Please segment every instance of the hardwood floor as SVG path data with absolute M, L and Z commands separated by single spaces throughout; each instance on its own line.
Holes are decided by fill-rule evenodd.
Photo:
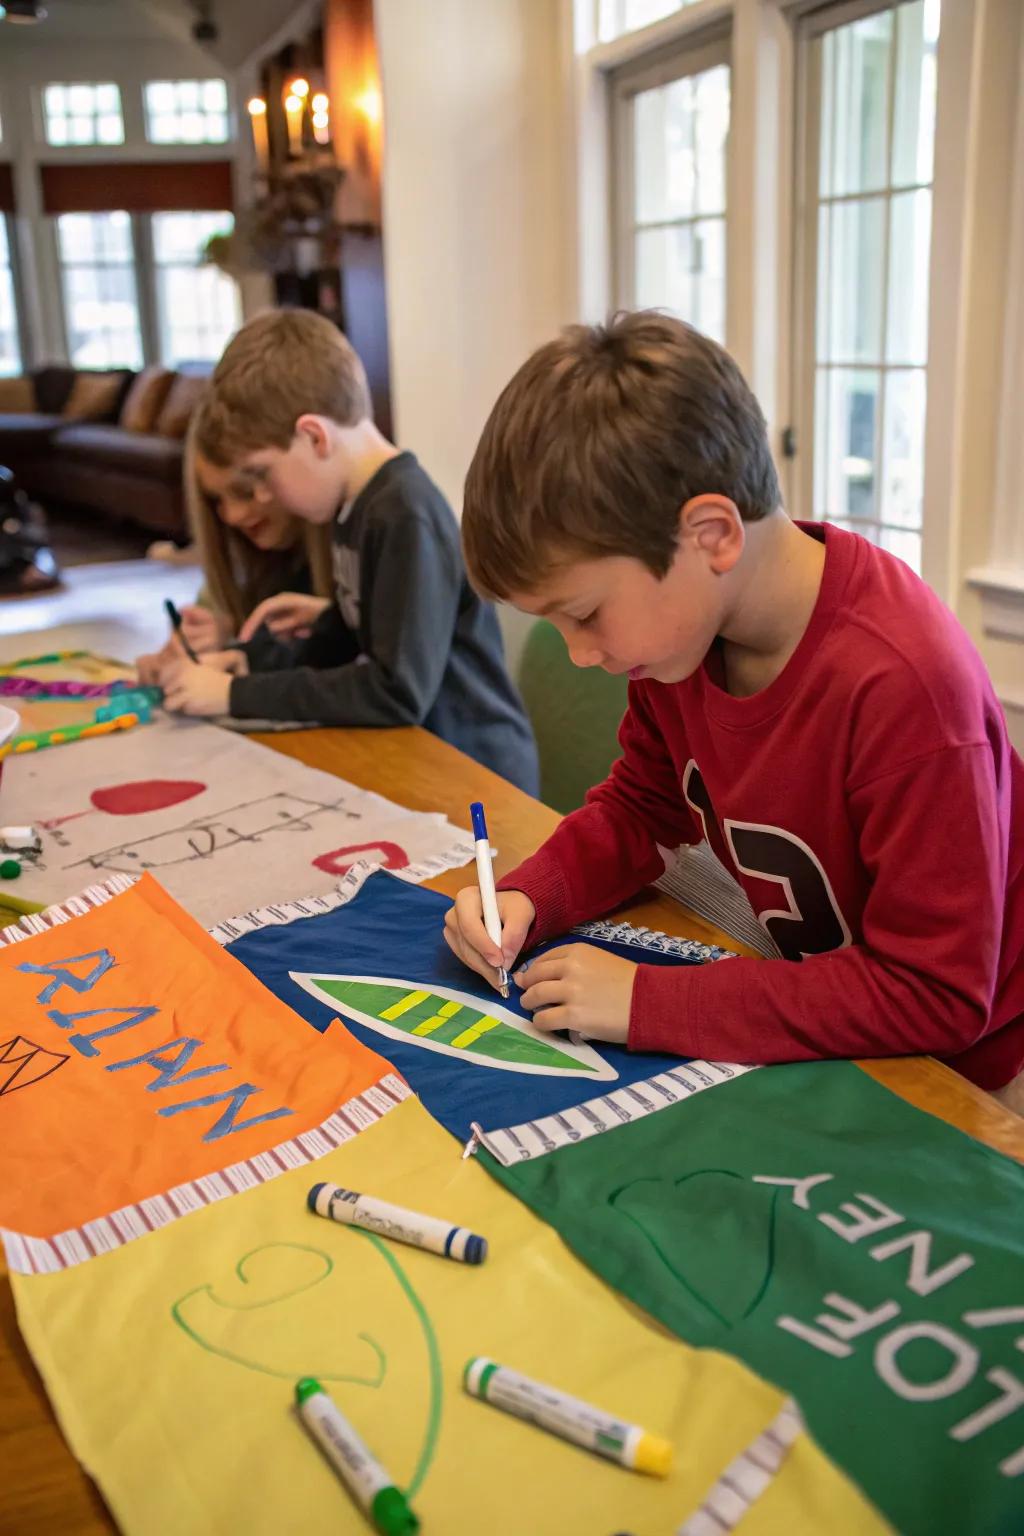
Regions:
M 66 567 L 63 589 L 34 597 L 0 601 L 0 665 L 34 653 L 31 636 L 46 630 L 46 649 L 86 649 L 129 662 L 140 653 L 157 649 L 167 638 L 168 625 L 162 602 L 168 597 L 180 605 L 194 600 L 202 579 L 198 566 L 169 565 L 158 561 L 142 559 Z

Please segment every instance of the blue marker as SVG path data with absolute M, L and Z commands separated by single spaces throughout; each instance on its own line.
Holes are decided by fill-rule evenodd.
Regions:
M 487 1254 L 487 1240 L 445 1220 L 427 1216 L 354 1191 L 319 1182 L 309 1192 L 306 1203 L 313 1213 L 470 1264 L 482 1264 Z
M 470 806 L 474 840 L 478 882 L 481 897 L 484 925 L 488 936 L 498 949 L 502 950 L 501 933 L 501 920 L 498 912 L 491 851 L 488 838 L 484 810 L 482 802 L 473 802 Z M 500 995 L 506 1000 L 509 996 L 509 979 L 507 971 L 499 966 L 498 971 Z

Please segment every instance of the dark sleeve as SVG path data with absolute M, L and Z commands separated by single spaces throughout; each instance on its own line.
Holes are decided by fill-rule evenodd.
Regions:
M 355 635 L 345 624 L 337 607 L 332 603 L 319 615 L 306 639 L 297 641 L 275 637 L 266 625 L 262 625 L 251 640 L 239 648 L 246 652 L 250 673 L 278 672 L 302 667 L 327 668 L 353 661 L 358 653 L 358 643 Z
M 363 633 L 365 653 L 356 660 L 318 670 L 311 665 L 299 665 L 290 670 L 233 679 L 229 711 L 236 717 L 318 721 L 326 725 L 389 726 L 421 724 L 436 699 L 449 655 L 456 621 L 462 576 L 454 541 L 457 536 L 425 512 L 416 511 L 400 517 L 390 516 L 368 527 L 362 550 Z

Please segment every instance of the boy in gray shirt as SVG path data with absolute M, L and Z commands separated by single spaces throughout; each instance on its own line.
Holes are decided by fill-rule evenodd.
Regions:
M 302 721 L 341 726 L 422 725 L 530 793 L 538 792 L 536 751 L 526 713 L 505 669 L 496 614 L 468 585 L 456 521 L 447 502 L 411 453 L 398 451 L 373 425 L 363 368 L 349 343 L 328 321 L 310 312 L 284 310 L 258 316 L 235 335 L 214 373 L 197 440 L 197 474 L 223 520 L 244 532 L 270 498 L 311 523 L 332 522 L 336 601 L 284 592 L 259 605 L 242 628 L 239 648 L 203 655 L 201 666 L 177 657 L 160 674 L 167 708 L 185 713 Z

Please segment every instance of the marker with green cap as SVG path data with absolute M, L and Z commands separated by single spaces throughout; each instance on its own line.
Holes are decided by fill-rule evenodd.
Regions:
M 370 1517 L 383 1536 L 412 1536 L 419 1528 L 420 1522 L 389 1474 L 374 1457 L 319 1382 L 312 1378 L 303 1378 L 296 1384 L 295 1393 L 297 1410 L 307 1428 L 358 1504 Z

